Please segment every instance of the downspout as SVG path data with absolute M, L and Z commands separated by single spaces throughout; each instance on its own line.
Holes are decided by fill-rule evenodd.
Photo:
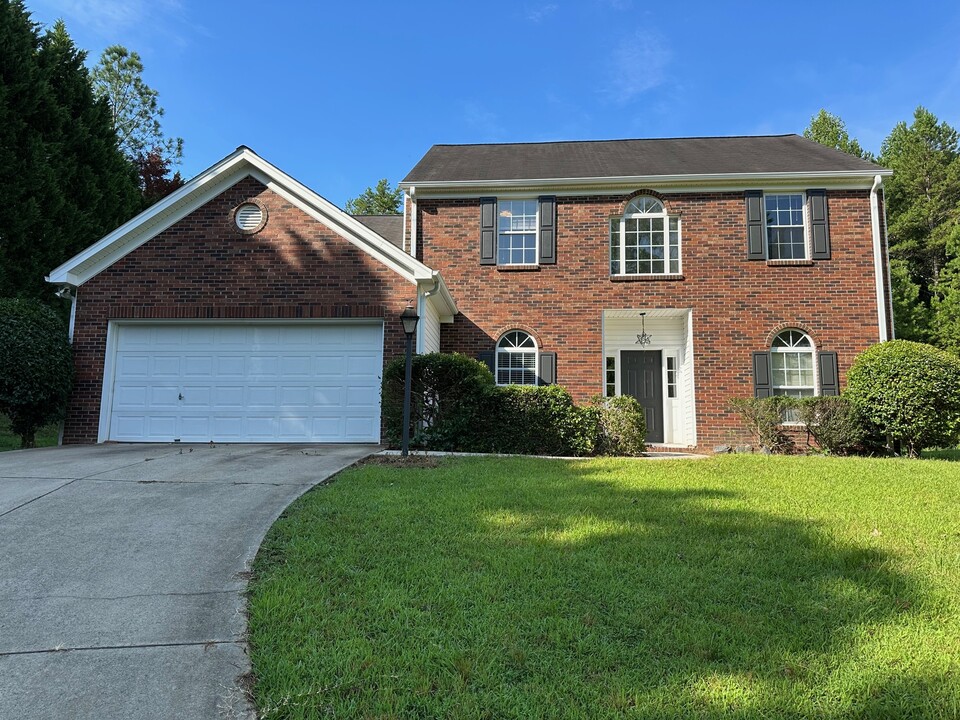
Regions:
M 888 331 L 888 304 L 884 287 L 884 273 L 881 232 L 878 196 L 878 191 L 882 184 L 882 176 L 876 175 L 870 193 L 871 217 L 871 225 L 873 242 L 875 273 L 876 295 L 878 314 L 879 337 L 880 343 L 890 339 Z
M 890 288 L 890 293 L 887 299 L 889 316 L 890 339 L 896 339 L 895 317 L 893 312 L 892 285 L 892 278 L 889 266 L 890 259 L 889 244 L 889 236 L 886 210 L 887 206 L 884 189 L 881 185 L 880 191 L 883 201 L 883 233 L 885 256 L 887 259 L 887 265 L 885 269 L 887 273 L 887 278 Z
M 407 250 L 407 222 L 408 216 L 407 207 L 409 200 L 409 193 L 405 191 L 404 195 L 403 212 L 402 239 L 401 248 L 405 253 Z
M 411 200 L 411 211 L 412 215 L 411 222 L 411 234 L 409 251 L 410 255 L 416 258 L 417 254 L 417 204 L 415 195 L 416 191 L 415 187 L 410 187 L 409 192 L 409 196 Z

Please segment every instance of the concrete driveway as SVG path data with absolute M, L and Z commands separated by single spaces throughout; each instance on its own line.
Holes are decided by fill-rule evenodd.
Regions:
M 284 508 L 307 489 L 377 449 L 373 446 L 99 445 L 0 453 L 0 718 L 146 718 L 169 719 L 250 717 L 250 710 L 236 679 L 249 669 L 245 643 L 244 592 L 249 568 L 266 531 Z

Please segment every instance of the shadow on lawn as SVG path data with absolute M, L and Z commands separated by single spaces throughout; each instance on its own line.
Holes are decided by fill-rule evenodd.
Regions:
M 914 678 L 872 656 L 879 648 L 871 647 L 860 660 L 854 658 L 878 626 L 914 612 L 924 593 L 915 579 L 894 569 L 891 556 L 877 550 L 838 543 L 814 521 L 800 521 L 753 509 L 739 496 L 723 490 L 625 489 L 606 472 L 573 467 L 573 474 L 537 481 L 537 490 L 492 492 L 475 530 L 476 553 L 486 544 L 498 544 L 505 585 L 520 595 L 535 583 L 527 602 L 544 605 L 535 631 L 517 626 L 512 642 L 529 654 L 568 655 L 575 661 L 566 665 L 587 685 L 601 683 L 611 689 L 598 716 L 644 708 L 681 708 L 684 715 L 720 717 L 734 710 L 753 716 L 811 715 L 819 717 L 923 717 L 940 714 L 949 702 L 939 678 Z

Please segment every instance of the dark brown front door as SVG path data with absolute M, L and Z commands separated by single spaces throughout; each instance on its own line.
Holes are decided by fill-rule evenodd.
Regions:
M 621 351 L 621 390 L 623 394 L 635 397 L 643 408 L 646 420 L 647 430 L 646 441 L 650 443 L 662 443 L 664 439 L 664 424 L 662 374 L 662 351 Z

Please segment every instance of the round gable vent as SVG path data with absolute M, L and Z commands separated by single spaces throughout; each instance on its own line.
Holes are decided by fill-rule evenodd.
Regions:
M 238 227 L 241 231 L 248 232 L 253 232 L 261 228 L 265 220 L 265 215 L 264 211 L 259 205 L 252 203 L 245 203 L 237 208 L 235 215 L 235 220 Z

